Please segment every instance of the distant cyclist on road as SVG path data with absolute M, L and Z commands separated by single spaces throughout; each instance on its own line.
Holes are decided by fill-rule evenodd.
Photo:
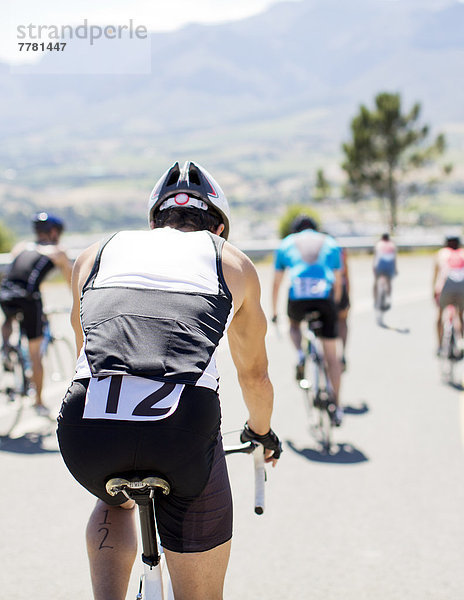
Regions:
M 463 315 L 464 313 L 464 250 L 461 246 L 460 237 L 455 235 L 451 235 L 446 238 L 444 247 L 439 250 L 436 256 L 434 267 L 433 282 L 433 295 L 438 308 L 436 325 L 438 346 L 438 355 L 441 351 L 443 332 L 443 312 L 446 307 L 450 305 L 455 306 L 459 316 L 461 336 L 464 329 Z M 460 345 L 462 350 L 462 339 Z
M 75 377 L 63 403 L 58 422 L 58 436 L 63 459 L 78 482 L 99 498 L 87 526 L 87 545 L 95 600 L 124 600 L 137 547 L 134 504 L 119 493 L 114 499 L 105 492 L 105 481 L 118 472 L 137 471 L 165 476 L 171 487 L 171 493 L 157 503 L 157 523 L 171 578 L 176 600 L 220 600 L 229 557 L 232 532 L 232 500 L 220 433 L 221 416 L 216 349 L 226 330 L 241 389 L 249 414 L 241 440 L 257 439 L 266 447 L 266 461 L 276 464 L 282 446 L 270 427 L 274 391 L 268 375 L 265 345 L 266 320 L 260 304 L 260 285 L 253 263 L 240 251 L 226 241 L 229 231 L 229 207 L 222 189 L 205 169 L 189 161 L 181 169 L 177 162 L 157 182 L 148 201 L 149 231 L 122 231 L 81 253 L 73 270 L 73 299 L 72 319 L 79 355 Z M 101 528 L 103 520 L 108 531 L 103 550 Z
M 378 281 L 381 276 L 385 277 L 387 284 L 387 301 L 388 307 L 391 303 L 392 283 L 393 278 L 397 273 L 397 264 L 396 266 L 397 255 L 396 246 L 388 233 L 384 233 L 381 238 L 377 243 L 374 250 L 374 262 L 373 266 L 374 272 L 374 304 L 377 305 L 377 287 Z
M 301 380 L 304 376 L 304 364 L 305 356 L 302 346 L 301 323 L 309 312 L 316 311 L 321 314 L 322 328 L 320 334 L 329 375 L 335 396 L 334 401 L 336 405 L 335 420 L 337 424 L 341 423 L 343 413 L 339 403 L 339 396 L 341 373 L 341 365 L 337 351 L 337 307 L 342 297 L 341 251 L 335 240 L 331 236 L 318 232 L 318 226 L 312 218 L 306 215 L 299 215 L 292 224 L 292 233 L 283 240 L 275 256 L 275 268 L 272 295 L 273 320 L 277 319 L 278 296 L 285 270 L 289 269 L 290 283 L 287 312 L 290 322 L 290 338 L 297 352 L 296 379 Z
M 43 339 L 43 311 L 40 287 L 47 274 L 55 268 L 59 268 L 70 285 L 72 266 L 64 248 L 59 243 L 64 227 L 62 220 L 55 216 L 45 212 L 35 214 L 32 224 L 37 239 L 33 242 L 21 242 L 12 249 L 13 259 L 0 286 L 0 304 L 6 318 L 2 326 L 3 343 L 2 352 L 5 369 L 9 368 L 8 348 L 14 319 L 20 320 L 22 330 L 28 338 L 29 352 L 32 369 L 32 380 L 35 390 L 35 407 L 37 412 L 45 414 L 49 412 L 42 402 L 43 370 L 40 350 Z

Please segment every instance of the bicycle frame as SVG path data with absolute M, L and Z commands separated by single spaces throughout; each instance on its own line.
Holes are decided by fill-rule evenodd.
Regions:
M 133 499 L 136 503 L 139 511 L 140 530 L 142 541 L 142 551 L 143 573 L 140 578 L 139 590 L 135 600 L 174 600 L 173 590 L 165 557 L 157 532 L 155 513 L 155 492 L 161 490 L 166 496 L 170 491 L 170 487 L 167 481 L 158 477 L 146 477 L 142 479 L 128 480 L 124 478 L 115 477 L 109 480 L 106 485 L 108 493 L 114 496 L 121 492 L 129 499 Z M 265 479 L 264 456 L 264 449 L 260 444 L 252 442 L 235 446 L 224 447 L 225 455 L 236 453 L 252 453 L 254 457 L 255 473 L 255 514 L 262 514 L 264 510 L 264 485 Z

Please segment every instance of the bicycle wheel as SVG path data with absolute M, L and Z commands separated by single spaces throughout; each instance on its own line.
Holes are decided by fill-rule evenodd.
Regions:
M 384 314 L 390 307 L 387 290 L 387 281 L 385 276 L 380 276 L 377 282 L 376 289 L 375 309 L 377 316 L 377 321 L 379 325 L 384 325 Z
M 29 380 L 27 376 L 25 361 L 20 349 L 13 347 L 9 350 L 7 358 L 1 365 L 0 386 L 0 437 L 7 437 L 19 421 L 24 405 L 24 397 L 27 395 L 29 387 Z
M 445 320 L 443 332 L 441 356 L 441 374 L 444 381 L 452 384 L 454 380 L 454 371 L 456 359 L 455 357 L 456 347 L 456 338 L 453 323 Z
M 307 401 L 310 418 L 310 431 L 316 441 L 321 447 L 323 452 L 330 453 L 332 442 L 332 420 L 330 414 L 329 406 L 331 406 L 330 396 L 327 390 L 327 382 L 325 370 L 322 360 L 319 356 L 314 356 L 309 364 L 309 368 L 311 387 L 307 396 Z
M 44 362 L 44 371 L 47 378 L 54 382 L 66 381 L 70 379 L 72 375 L 76 360 L 75 354 L 71 343 L 67 338 L 60 336 L 56 337 L 52 335 L 45 349 Z

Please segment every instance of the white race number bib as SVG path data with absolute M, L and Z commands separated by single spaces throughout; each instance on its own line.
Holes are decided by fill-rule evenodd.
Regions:
M 305 277 L 295 278 L 292 285 L 295 299 L 302 299 L 325 298 L 328 294 L 328 284 L 325 279 Z
M 180 396 L 185 386 L 181 384 L 165 383 L 139 377 L 127 375 L 115 375 L 103 377 L 91 377 L 87 391 L 83 419 L 102 419 L 132 421 L 154 421 L 163 419 L 173 414 L 178 405 Z

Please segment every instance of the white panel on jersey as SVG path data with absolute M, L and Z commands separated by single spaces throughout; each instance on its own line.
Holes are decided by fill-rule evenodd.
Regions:
M 122 231 L 115 235 L 104 248 L 100 268 L 94 283 L 95 287 L 115 286 L 188 292 L 218 293 L 218 283 L 215 248 L 209 235 L 206 231 L 192 232 L 183 232 L 167 227 L 146 231 Z

